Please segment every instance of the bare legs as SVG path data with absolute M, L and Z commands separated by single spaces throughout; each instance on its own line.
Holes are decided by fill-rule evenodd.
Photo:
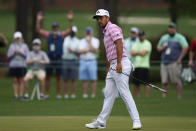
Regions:
M 40 78 L 39 80 L 40 84 L 40 88 L 41 86 L 40 90 L 42 97 L 44 95 L 45 85 L 45 78 Z M 25 94 L 26 97 L 28 97 L 28 83 L 30 79 L 31 78 L 25 77 L 24 80 Z
M 176 88 L 178 100 L 179 99 L 183 98 L 182 97 L 182 83 L 180 82 L 178 83 L 176 83 Z M 164 84 L 163 83 L 163 88 L 168 92 L 169 85 L 168 84 L 168 83 Z M 164 98 L 168 97 L 167 96 L 167 93 L 163 93 L 162 96 Z
M 60 90 L 61 92 L 61 80 L 60 76 L 56 76 L 56 88 L 57 96 L 60 96 L 61 95 Z M 46 95 L 49 96 L 49 92 L 50 86 L 51 76 L 48 75 L 46 78 Z
M 91 81 L 91 84 L 92 92 L 91 96 L 93 99 L 96 95 L 96 81 Z M 87 89 L 88 87 L 88 81 L 82 81 L 83 93 L 84 94 L 83 97 L 86 95 L 89 96 L 87 95 L 88 93 Z
M 71 88 L 72 95 L 73 97 L 76 96 L 76 84 L 77 86 L 76 80 L 72 80 L 71 83 L 72 90 Z M 68 85 L 69 81 L 68 80 L 64 80 L 64 95 L 67 96 L 68 96 Z
M 141 92 L 139 85 L 138 87 L 138 85 L 134 85 L 134 94 L 138 99 L 141 95 L 140 91 Z M 148 97 L 150 96 L 150 87 L 149 86 L 145 86 L 145 96 Z
M 18 96 L 18 94 L 19 92 L 19 96 L 22 97 L 23 97 L 24 88 L 23 83 L 23 79 L 22 78 L 18 78 L 14 77 L 13 82 L 13 89 L 15 98 L 19 97 Z

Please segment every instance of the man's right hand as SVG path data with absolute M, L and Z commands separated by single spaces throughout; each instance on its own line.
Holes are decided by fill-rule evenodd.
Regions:
M 43 15 L 42 11 L 39 11 L 37 14 L 37 20 L 40 21 L 43 19 Z

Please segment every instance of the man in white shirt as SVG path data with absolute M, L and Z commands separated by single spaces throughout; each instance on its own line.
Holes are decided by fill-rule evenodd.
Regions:
M 100 43 L 98 39 L 94 37 L 93 36 L 93 31 L 91 27 L 87 27 L 86 30 L 86 37 L 81 40 L 79 46 L 80 60 L 79 65 L 80 63 L 79 70 L 79 79 L 82 80 L 83 94 L 83 98 L 88 98 L 87 87 L 88 89 L 88 81 L 92 82 L 91 83 L 92 91 L 91 97 L 94 98 L 96 95 L 96 89 L 97 71 L 97 60 L 96 60 L 99 50 L 98 51 Z
M 68 91 L 68 84 L 69 80 L 71 81 L 72 93 L 71 97 L 72 99 L 76 98 L 76 86 L 77 72 L 77 68 L 78 52 L 79 40 L 76 36 L 77 31 L 77 27 L 75 26 L 73 26 L 72 29 L 72 33 L 64 39 L 63 48 L 63 53 L 62 58 L 63 62 L 62 67 L 62 77 L 64 81 L 64 97 L 65 99 L 69 98 Z

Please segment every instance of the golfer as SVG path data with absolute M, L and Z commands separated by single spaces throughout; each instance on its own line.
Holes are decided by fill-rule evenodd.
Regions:
M 116 97 L 118 95 L 118 91 L 120 93 L 121 97 L 125 103 L 128 111 L 132 119 L 133 123 L 133 128 L 131 129 L 141 129 L 142 127 L 140 120 L 140 119 L 136 106 L 129 89 L 129 83 L 128 85 L 129 78 L 128 76 L 123 74 L 130 74 L 132 69 L 132 65 L 126 54 L 126 51 L 124 45 L 124 41 L 122 32 L 121 28 L 116 25 L 111 23 L 110 20 L 109 12 L 108 11 L 103 9 L 99 9 L 98 11 L 97 9 L 96 15 L 92 17 L 97 20 L 98 23 L 101 28 L 104 28 L 103 32 L 104 36 L 104 44 L 106 51 L 108 72 L 106 78 L 106 82 L 105 97 L 102 110 L 97 119 L 93 122 L 85 125 L 87 128 L 96 129 L 101 129 L 106 128 L 106 121 L 110 114 Z

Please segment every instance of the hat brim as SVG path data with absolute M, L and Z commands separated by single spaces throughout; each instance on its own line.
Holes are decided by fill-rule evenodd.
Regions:
M 170 25 L 167 27 L 172 28 L 176 28 L 176 26 Z
M 91 18 L 96 19 L 98 17 L 104 17 L 102 16 L 110 17 L 106 15 L 96 15 Z
M 91 18 L 96 19 L 98 17 L 100 17 L 100 15 L 95 15 Z

